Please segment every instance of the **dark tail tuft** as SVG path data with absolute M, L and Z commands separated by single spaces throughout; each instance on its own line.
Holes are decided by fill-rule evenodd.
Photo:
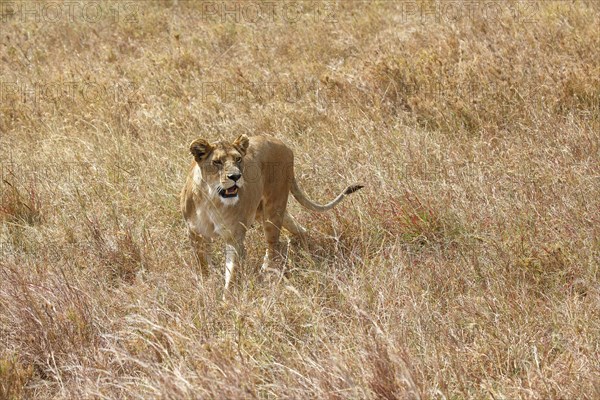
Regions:
M 364 187 L 363 185 L 351 185 L 353 186 L 349 186 L 345 191 L 344 194 L 347 195 L 351 194 L 355 192 Z

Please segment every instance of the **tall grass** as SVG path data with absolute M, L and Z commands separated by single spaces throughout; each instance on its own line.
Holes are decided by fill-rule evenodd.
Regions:
M 600 397 L 600 213 L 600 116 L 600 7 L 593 1 L 496 2 L 495 3 L 401 2 L 318 2 L 284 3 L 157 1 L 122 3 L 74 3 L 72 16 L 63 2 L 2 3 L 0 64 L 0 399 L 184 398 L 593 399 Z M 327 214 L 312 214 L 290 200 L 289 211 L 310 230 L 308 244 L 288 246 L 286 276 L 261 281 L 256 271 L 266 247 L 260 229 L 249 230 L 247 265 L 227 302 L 220 302 L 224 267 L 203 278 L 188 246 L 177 198 L 190 158 L 186 146 L 193 138 L 232 139 L 241 133 L 275 135 L 295 150 L 297 176 L 311 197 L 325 201 L 349 182 L 362 181 L 367 187 Z M 214 264 L 224 266 L 221 242 L 214 247 Z

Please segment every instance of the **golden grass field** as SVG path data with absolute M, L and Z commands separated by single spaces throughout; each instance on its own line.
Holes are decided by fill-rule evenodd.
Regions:
M 104 2 L 2 2 L 0 8 L 0 399 L 599 399 L 600 391 L 600 7 L 596 1 L 532 1 L 439 2 L 435 1 L 227 2 L 158 1 Z M 330 213 L 312 214 L 290 199 L 288 210 L 309 229 L 309 245 L 287 247 L 286 276 L 262 281 L 256 271 L 266 247 L 260 227 L 252 228 L 246 241 L 248 258 L 227 302 L 222 301 L 224 265 L 222 242 L 213 247 L 217 269 L 203 279 L 194 261 L 177 201 L 191 158 L 187 145 L 197 137 L 232 140 L 240 134 L 271 134 L 293 147 L 299 183 L 312 198 L 325 203 L 351 182 L 367 185 Z

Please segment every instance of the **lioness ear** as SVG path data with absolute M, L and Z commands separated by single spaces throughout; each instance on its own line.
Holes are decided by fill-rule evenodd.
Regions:
M 195 139 L 190 145 L 190 151 L 193 156 L 198 163 L 202 162 L 212 151 L 214 148 L 209 142 L 204 139 Z
M 233 146 L 243 155 L 245 155 L 248 147 L 249 145 L 249 139 L 247 135 L 243 134 L 242 134 L 233 142 Z

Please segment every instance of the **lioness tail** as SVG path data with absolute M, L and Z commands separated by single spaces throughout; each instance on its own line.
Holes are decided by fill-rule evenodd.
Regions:
M 348 186 L 345 190 L 338 195 L 334 200 L 324 205 L 317 204 L 308 198 L 303 192 L 298 185 L 295 177 L 292 182 L 291 192 L 295 199 L 303 206 L 310 210 L 318 212 L 323 212 L 331 209 L 339 203 L 345 196 L 353 193 L 364 187 L 363 186 L 357 184 Z

